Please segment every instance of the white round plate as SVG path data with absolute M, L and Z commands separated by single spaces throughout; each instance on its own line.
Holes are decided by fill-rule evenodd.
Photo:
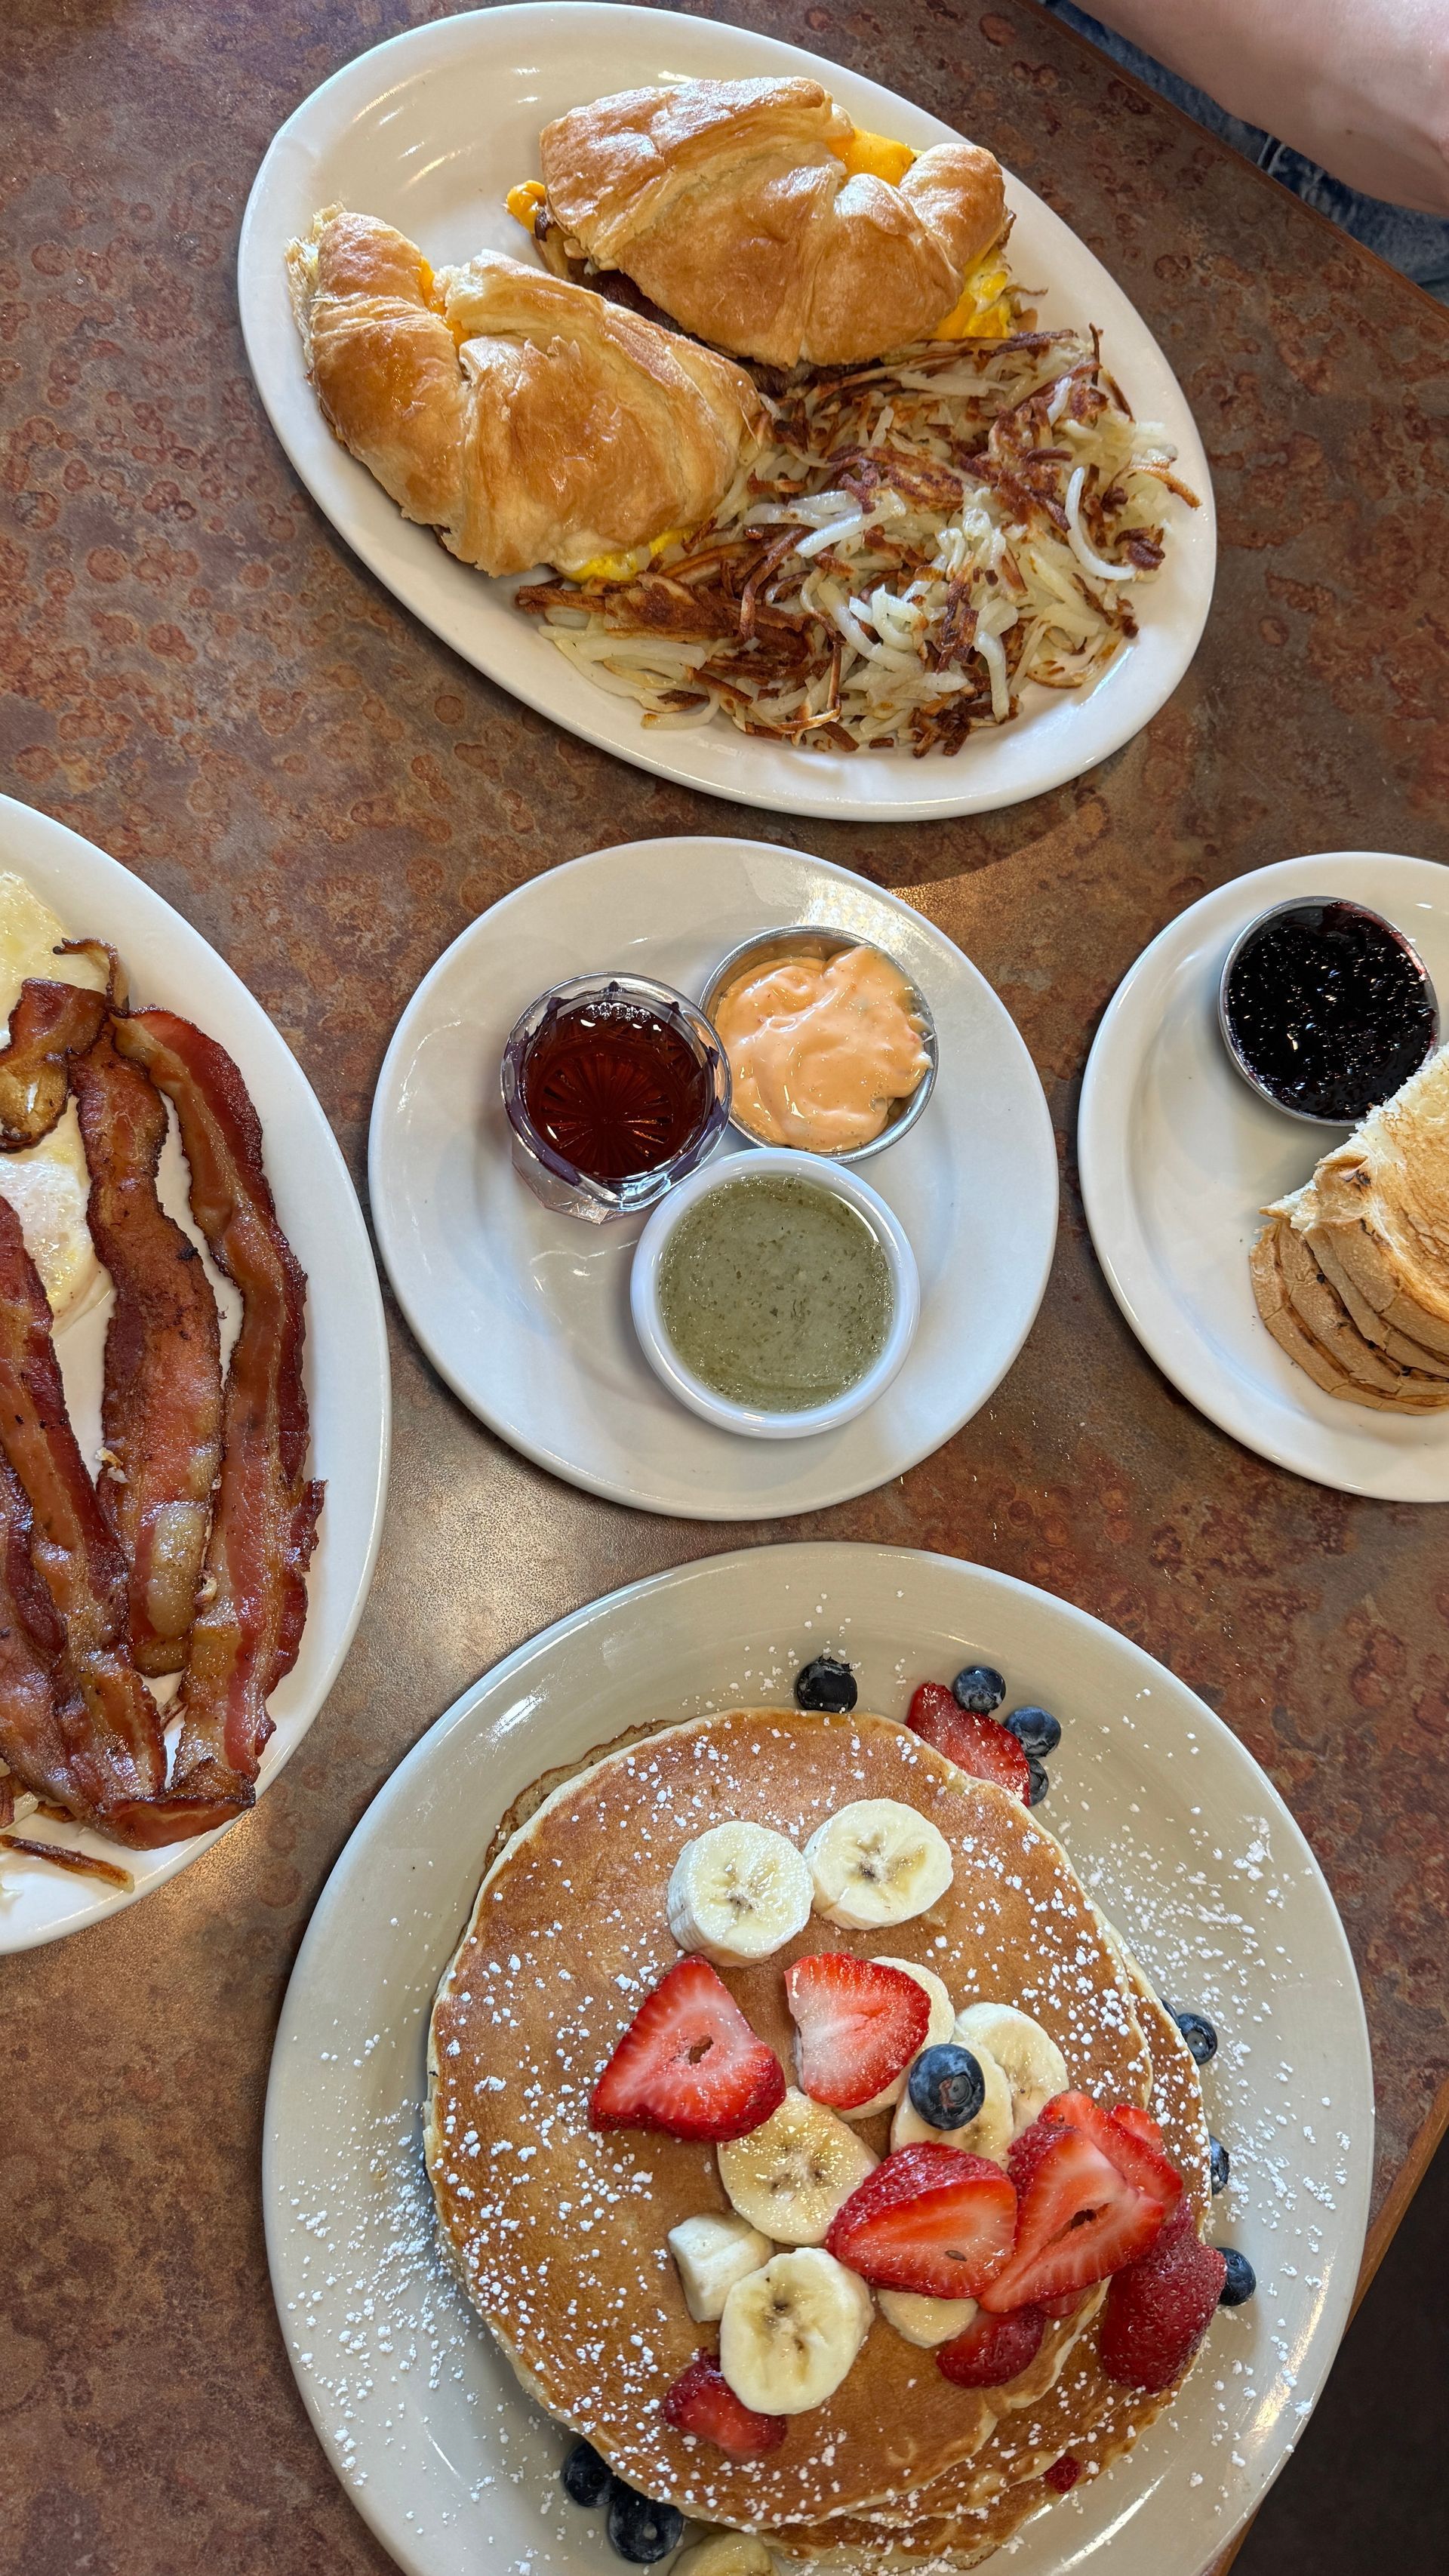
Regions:
M 526 237 L 502 206 L 507 188 L 537 172 L 538 132 L 549 119 L 600 94 L 681 78 L 814 74 L 860 124 L 926 148 L 952 130 L 908 101 L 831 63 L 747 29 L 659 10 L 575 4 L 504 7 L 416 27 L 363 55 L 316 90 L 277 133 L 254 183 L 239 243 L 239 300 L 247 353 L 263 402 L 297 473 L 343 537 L 396 596 L 469 662 L 558 724 L 648 770 L 734 800 L 791 813 L 876 820 L 929 818 L 1003 807 L 1076 776 L 1123 746 L 1167 700 L 1191 662 L 1210 604 L 1217 550 L 1208 464 L 1187 403 L 1161 351 L 1121 289 L 1060 218 L 1018 181 L 1008 180 L 1014 272 L 1035 288 L 1043 327 L 1101 325 L 1107 356 L 1139 418 L 1160 422 L 1179 451 L 1181 474 L 1204 506 L 1174 509 L 1164 572 L 1134 600 L 1142 633 L 1089 694 L 1031 690 L 1021 718 L 998 735 L 980 731 L 955 758 L 802 752 L 745 736 L 721 717 L 703 731 L 651 731 L 635 704 L 594 687 L 511 606 L 516 583 L 491 581 L 451 558 L 428 529 L 406 523 L 389 497 L 330 435 L 305 376 L 284 274 L 284 249 L 330 203 L 381 216 L 409 233 L 435 265 L 466 259 L 485 247 L 529 257 Z
M 1283 900 L 1319 893 L 1356 899 L 1382 912 L 1415 942 L 1440 997 L 1449 996 L 1449 870 L 1417 858 L 1371 852 L 1335 852 L 1288 860 L 1234 880 L 1196 903 L 1160 933 L 1125 976 L 1101 1023 L 1087 1066 L 1079 1115 L 1079 1162 L 1086 1213 L 1096 1251 L 1122 1311 L 1155 1362 L 1200 1411 L 1256 1453 L 1309 1479 L 1350 1492 L 1409 1502 L 1449 1501 L 1449 1414 L 1402 1420 L 1327 1396 L 1282 1351 L 1257 1316 L 1247 1257 L 1266 1205 L 1308 1180 L 1319 1157 L 1350 1131 L 1302 1123 L 1256 1096 L 1229 1060 L 1216 1020 L 1222 966 L 1235 937 L 1258 913 Z
M 467 1919 L 494 1823 L 528 1781 L 651 1715 L 675 1720 L 730 1703 L 787 1704 L 797 1666 L 829 1643 L 856 1664 L 863 1706 L 902 1715 L 913 1684 L 981 1656 L 1006 1671 L 1012 1698 L 1052 1705 L 1065 1727 L 1043 1816 L 1163 1990 L 1211 2012 L 1221 2044 L 1204 2080 L 1210 2118 L 1233 2160 L 1214 2231 L 1246 2252 L 1260 2278 L 1257 2300 L 1213 2321 L 1210 2350 L 1178 2402 L 1113 2470 L 1028 2527 L 1012 2557 L 1020 2576 L 1056 2576 L 1115 2558 L 1114 2576 L 1198 2576 L 1257 2504 L 1299 2437 L 1346 2325 L 1363 2243 L 1372 2155 L 1374 2097 L 1362 2007 L 1346 1938 L 1312 1854 L 1272 1786 L 1225 1726 L 1163 1665 L 1077 1609 L 998 1573 L 923 1552 L 817 1543 L 752 1549 L 683 1567 L 594 1602 L 517 1651 L 464 1695 L 396 1769 L 346 1846 L 311 1919 L 280 2020 L 266 2107 L 263 2191 L 273 2285 L 287 2347 L 319 2437 L 354 2503 L 409 2576 L 473 2576 L 478 2568 L 617 2571 L 598 2516 L 563 2504 L 556 2477 L 566 2440 L 520 2389 L 436 2255 L 419 2139 L 426 2023 L 435 1986 Z
M 438 961 L 405 1010 L 382 1067 L 371 1120 L 370 1198 L 379 1247 L 402 1308 L 429 1357 L 466 1404 L 513 1446 L 562 1478 L 619 1502 L 696 1519 L 756 1519 L 815 1509 L 875 1488 L 938 1448 L 980 1407 L 1017 1355 L 1041 1301 L 1055 1238 L 1058 1169 L 1046 1101 L 1024 1044 L 1003 1004 L 952 942 L 907 905 L 841 868 L 766 843 L 687 836 L 619 846 L 550 870 L 483 913 Z M 642 1218 L 596 1227 L 543 1209 L 513 1169 L 498 1076 L 504 1045 L 517 1016 L 553 982 L 604 967 L 647 975 L 697 997 L 724 956 L 752 933 L 798 923 L 823 924 L 869 939 L 894 955 L 936 1018 L 941 1067 L 926 1111 L 901 1142 L 871 1160 L 869 1179 L 906 1228 L 920 1273 L 922 1313 L 914 1346 L 900 1374 L 870 1411 L 837 1431 L 777 1443 L 740 1437 L 693 1416 L 667 1393 L 644 1359 L 629 1314 L 629 1269 Z M 731 1131 L 720 1151 L 750 1151 Z
M 293 1055 L 261 1006 L 206 941 L 140 879 L 74 832 L 24 805 L 0 797 L 0 869 L 22 876 L 76 936 L 92 934 L 113 943 L 128 970 L 134 1003 L 166 1005 L 193 1020 L 237 1060 L 262 1121 L 267 1171 L 284 1229 L 309 1279 L 304 1368 L 312 1425 L 312 1472 L 326 1480 L 327 1492 L 308 1584 L 308 1615 L 298 1660 L 269 1703 L 276 1728 L 262 1760 L 259 1796 L 287 1761 L 324 1703 L 354 1633 L 372 1578 L 387 1482 L 390 1415 L 389 1367 L 379 1284 L 358 1201 L 325 1115 Z M 45 1943 L 111 1915 L 175 1875 L 219 1838 L 216 1833 L 151 1851 L 131 1852 L 80 1828 L 39 1821 L 16 1829 L 124 1865 L 133 1877 L 130 1895 L 12 1853 L 0 1854 L 0 1955 Z M 65 1317 L 55 1336 L 71 1418 L 88 1462 L 99 1452 L 103 1344 L 112 1301 L 108 1289 Z M 197 1242 L 185 1198 L 185 1168 L 174 1133 L 162 1169 L 162 1198 Z M 225 1304 L 235 1296 L 207 1265 Z

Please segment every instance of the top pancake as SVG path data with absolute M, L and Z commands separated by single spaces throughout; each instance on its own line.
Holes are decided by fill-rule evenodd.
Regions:
M 667 1881 L 684 1843 L 733 1817 L 772 1826 L 802 1846 L 817 1825 L 854 1799 L 893 1797 L 929 1816 L 951 1845 L 956 1876 L 930 1914 L 872 1933 L 845 1932 L 819 1918 L 762 1966 L 723 1972 L 752 2027 L 792 2065 L 782 1972 L 796 1957 L 830 1949 L 913 1958 L 936 1969 L 957 2003 L 1005 2000 L 1033 2015 L 1061 2047 L 1071 2082 L 1108 2098 L 1147 2102 L 1152 2062 L 1109 1943 L 1061 1848 L 1006 1791 L 968 1777 L 902 1727 L 882 1718 L 743 1709 L 689 1722 L 623 1747 L 553 1790 L 494 1860 L 433 2010 L 426 2148 L 443 2241 L 525 2386 L 637 2488 L 708 2520 L 759 2527 L 812 2522 L 932 2479 L 988 2439 L 1002 2393 L 960 2391 L 878 2315 L 851 2373 L 825 2406 L 791 2420 L 785 2443 L 765 2459 L 742 2465 L 666 2425 L 658 2401 L 713 2332 L 690 2319 L 665 2237 L 683 2217 L 727 2207 L 712 2147 L 639 2131 L 596 2135 L 586 2124 L 591 2087 L 639 2005 L 679 1955 L 666 1920 Z M 1033 2369 L 1045 2389 L 1075 2326 L 1049 2334 Z M 884 2153 L 890 2116 L 878 2114 L 860 2133 Z

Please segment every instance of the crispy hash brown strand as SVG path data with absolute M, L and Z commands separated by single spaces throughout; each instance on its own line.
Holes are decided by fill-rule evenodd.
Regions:
M 1163 561 L 1165 491 L 1194 507 L 1197 499 L 1170 473 L 1173 452 L 1160 431 L 1137 424 L 1096 347 L 1077 334 L 1020 332 L 1003 341 L 923 345 L 885 363 L 788 382 L 774 404 L 773 436 L 706 525 L 617 577 L 525 585 L 516 602 L 601 687 L 640 702 L 651 727 L 704 724 L 721 708 L 741 730 L 807 747 L 958 751 L 973 728 L 1011 720 L 1023 682 L 1070 690 L 1095 678 L 1137 629 L 1128 593 Z
M 155 1181 L 167 1132 L 166 1104 L 145 1073 L 119 1055 L 108 1030 L 71 1069 L 90 1179 L 89 1223 L 96 1250 L 111 1276 L 117 1298 L 106 1336 L 102 1419 L 106 1464 L 101 1487 L 123 1545 L 129 1570 L 129 1633 L 132 1656 L 143 1675 L 158 1675 L 182 1669 L 201 1575 L 214 1487 L 221 1460 L 222 1386 L 217 1308 L 197 1248 L 161 1207 Z
M 149 1010 L 114 1023 L 115 1044 L 174 1102 L 191 1175 L 191 1208 L 217 1264 L 240 1290 L 243 1315 L 226 1382 L 222 1466 L 206 1559 L 203 1605 L 195 1620 L 180 1702 L 184 1722 L 167 1807 L 176 1833 L 203 1829 L 183 1821 L 190 1811 L 218 1806 L 233 1815 L 251 1804 L 259 1758 L 272 1729 L 266 1698 L 295 1661 L 306 1613 L 305 1571 L 312 1551 L 324 1487 L 305 1478 L 309 1415 L 301 1377 L 306 1279 L 281 1230 L 263 1167 L 261 1125 L 236 1065 L 219 1045 L 172 1012 Z
M 0 1054 L 0 1151 L 14 1151 L 39 1143 L 54 1128 L 67 1102 L 71 1060 L 92 1047 L 109 1013 L 107 994 L 65 983 L 34 979 L 24 982 L 9 1019 L 9 1043 Z
M 45 1290 L 25 1248 L 19 1220 L 8 1201 L 0 1197 L 0 1443 L 23 1490 L 32 1516 L 32 1558 L 62 1619 L 85 1722 L 71 1751 L 74 1792 L 83 1800 L 87 1819 L 119 1839 L 146 1844 L 170 1838 L 145 1811 L 165 1783 L 166 1759 L 159 1714 L 130 1659 L 126 1644 L 127 1584 L 123 1552 L 88 1474 L 69 1423 Z
M 0 1758 L 26 1791 L 80 1816 L 88 1803 L 75 1775 L 71 1752 L 84 1712 L 66 1658 L 64 1625 L 32 1558 L 32 1517 L 25 1493 L 7 1458 L 0 1456 Z M 13 1791 L 6 1780 L 9 1802 L 0 1823 L 9 1823 L 13 1815 Z

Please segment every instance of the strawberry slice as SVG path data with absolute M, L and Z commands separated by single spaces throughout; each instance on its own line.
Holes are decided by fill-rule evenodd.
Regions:
M 924 2143 L 890 2153 L 855 2190 L 836 2215 L 825 2240 L 828 2252 L 873 2284 L 943 2298 L 977 2297 L 1005 2263 L 1012 2249 L 1016 2202 L 1014 2187 L 998 2165 L 949 2146 Z
M 1039 2116 L 1045 2121 L 1072 2126 L 1082 2132 L 1134 2187 L 1159 2204 L 1165 2216 L 1177 2206 L 1183 2189 L 1181 2176 L 1162 2151 L 1161 2133 L 1146 2114 L 1121 2104 L 1109 2113 L 1085 2093 L 1068 2092 L 1047 2102 Z M 1141 2121 L 1153 2135 L 1145 2138 L 1137 2125 Z
M 1164 2222 L 1162 2202 L 1137 2187 L 1081 2129 L 1040 2116 L 1011 2147 L 1007 2170 L 1019 2196 L 1016 2235 L 1011 2259 L 980 2295 L 983 2305 L 999 2315 L 1022 2305 L 1057 2299 L 1106 2278 L 1144 2254 Z M 1121 2132 L 1116 2133 L 1119 2152 L 1146 2154 Z
M 1001 2385 L 1018 2377 L 1034 2359 L 1042 2341 L 1046 2320 L 1041 2308 L 1028 2305 L 998 2318 L 981 2309 L 963 2333 L 936 2349 L 937 2365 L 948 2380 L 961 2387 L 977 2388 Z
M 755 2034 L 713 1966 L 692 1954 L 677 1961 L 640 2008 L 596 2082 L 589 2109 L 589 2126 L 597 2131 L 629 2127 L 656 2129 L 684 2139 L 722 2141 L 745 2136 L 773 2113 L 785 2098 L 785 2077 L 777 2057 Z
M 1103 2307 L 1098 2349 L 1104 2372 L 1118 2382 L 1151 2394 L 1170 2388 L 1185 2371 L 1217 2307 L 1227 2268 L 1222 2253 L 1199 2242 L 1192 2210 L 1184 2201 L 1165 2223 L 1147 2254 L 1113 2279 Z
M 1043 2472 L 1044 2481 L 1057 2495 L 1065 2495 L 1075 2486 L 1082 2473 L 1080 2462 L 1070 2454 L 1063 2454 Z
M 1064 2294 L 1059 2297 L 1044 2299 L 1038 2303 L 1045 2317 L 1051 2320 L 1065 2320 L 1075 2314 L 1090 2293 L 1084 2289 Z
M 1163 2147 L 1163 2134 L 1158 2124 L 1146 2110 L 1131 2104 L 1118 2104 L 1111 2112 L 1111 2119 L 1140 2142 L 1161 2151 Z
M 911 1699 L 906 1721 L 910 1729 L 972 1776 L 991 1781 L 1016 1794 L 1024 1804 L 1030 1804 L 1030 1770 L 1027 1755 L 1015 1736 L 994 1717 L 961 1709 L 949 1687 L 929 1681 L 919 1686 Z
M 734 2394 L 711 2353 L 704 2349 L 665 2392 L 660 2410 L 671 2426 L 711 2442 L 734 2459 L 748 2460 L 766 2456 L 784 2441 L 788 2427 L 786 2417 L 763 2415 L 749 2408 Z
M 816 2100 L 843 2111 L 860 2106 L 890 2085 L 924 2044 L 931 2008 L 924 1988 L 898 1968 L 848 1954 L 826 1953 L 800 1959 L 787 1970 L 784 1981 L 788 2005 L 797 2027 L 796 2054 L 801 2090 Z

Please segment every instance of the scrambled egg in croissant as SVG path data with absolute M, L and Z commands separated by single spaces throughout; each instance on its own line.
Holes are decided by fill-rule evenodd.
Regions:
M 1004 336 L 1011 328 L 1005 271 L 995 256 L 1008 228 L 1000 168 L 989 151 L 955 140 L 923 151 L 856 129 L 817 81 L 798 79 L 696 82 L 624 93 L 572 111 L 542 130 L 542 180 L 515 190 L 508 201 L 559 276 L 618 269 L 679 326 L 718 347 L 783 369 L 856 363 L 929 337 Z

